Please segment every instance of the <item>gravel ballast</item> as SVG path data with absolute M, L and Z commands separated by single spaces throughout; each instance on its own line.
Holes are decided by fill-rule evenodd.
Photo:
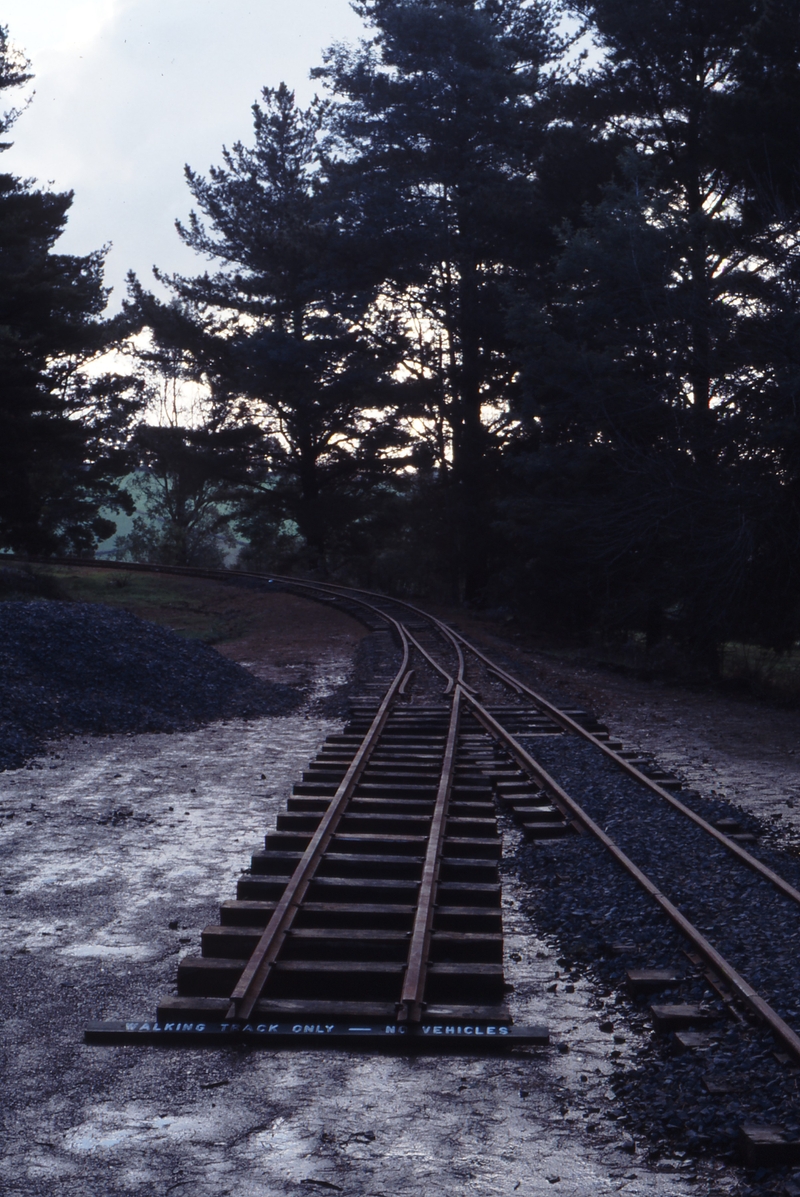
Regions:
M 140 619 L 124 611 L 100 604 L 41 600 L 0 602 L 0 770 L 19 767 L 33 754 L 40 751 L 46 739 L 67 734 L 107 734 L 186 730 L 213 719 L 288 714 L 302 702 L 302 694 L 292 687 L 258 680 L 243 668 L 202 643 L 185 639 L 166 628 Z
M 611 1031 L 620 1016 L 644 1032 L 649 1025 L 650 1003 L 690 1003 L 706 1008 L 711 1037 L 706 1048 L 681 1053 L 674 1035 L 654 1036 L 636 1069 L 621 1069 L 616 1084 L 623 1107 L 619 1119 L 633 1137 L 657 1149 L 736 1156 L 740 1126 L 745 1123 L 780 1124 L 793 1136 L 800 1135 L 797 1070 L 779 1058 L 781 1050 L 769 1033 L 757 1024 L 732 1020 L 704 976 L 704 968 L 687 959 L 688 945 L 654 903 L 591 836 L 575 836 L 556 843 L 521 846 L 515 864 L 531 893 L 529 909 L 541 931 L 556 938 L 562 953 L 551 991 L 555 993 L 590 969 L 602 984 L 596 1002 Z M 539 761 L 660 887 L 793 1027 L 800 1026 L 797 997 L 800 987 L 800 909 L 760 877 L 740 864 L 709 836 L 599 755 L 591 746 L 570 736 L 560 740 L 527 742 Z M 672 968 L 685 979 L 670 989 L 638 998 L 626 995 L 626 971 L 631 968 Z M 796 886 L 800 879 L 797 859 L 789 853 L 755 848 L 757 854 Z M 755 828 L 732 804 L 694 797 L 694 803 L 709 820 L 734 816 Z

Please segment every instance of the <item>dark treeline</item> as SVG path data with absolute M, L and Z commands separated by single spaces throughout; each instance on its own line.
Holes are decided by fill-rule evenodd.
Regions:
M 88 547 L 106 532 L 102 520 L 133 461 L 144 510 L 121 546 L 129 555 L 178 562 L 219 561 L 240 544 L 239 560 L 508 611 L 552 633 L 622 639 L 636 632 L 653 652 L 668 644 L 705 670 L 717 670 L 721 644 L 733 640 L 785 650 L 800 637 L 800 0 L 574 0 L 569 6 L 526 0 L 363 0 L 364 42 L 330 48 L 316 72 L 323 98 L 303 110 L 285 86 L 265 90 L 253 110 L 253 136 L 222 151 L 218 167 L 185 171 L 195 210 L 177 232 L 203 263 L 195 277 L 159 275 L 161 299 L 133 277 L 123 317 L 103 322 L 102 258 L 57 258 L 52 250 L 71 198 L 38 192 L 12 178 L 0 179 L 0 267 L 6 280 L 0 335 L 4 472 L 0 502 L 0 534 L 8 547 L 52 551 Z M 83 356 L 127 337 L 138 347 L 135 379 L 81 374 Z M 5 44 L 3 86 L 15 86 L 27 73 Z M 195 396 L 191 421 L 162 400 L 175 393 Z M 28 286 L 41 304 L 25 325 Z

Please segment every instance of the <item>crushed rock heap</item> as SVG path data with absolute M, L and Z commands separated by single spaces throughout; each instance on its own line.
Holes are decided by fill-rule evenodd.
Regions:
M 261 681 L 202 643 L 185 639 L 170 630 L 105 605 L 40 600 L 0 602 L 0 770 L 19 767 L 27 758 L 41 750 L 45 739 L 66 734 L 159 732 L 185 730 L 214 719 L 289 714 L 302 700 L 302 693 L 291 687 Z

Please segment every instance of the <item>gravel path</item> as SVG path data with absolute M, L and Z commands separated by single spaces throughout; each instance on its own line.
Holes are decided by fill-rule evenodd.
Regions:
M 800 1176 L 785 1170 L 743 1181 L 730 1168 L 740 1121 L 780 1122 L 800 1134 L 799 1074 L 778 1061 L 770 1035 L 731 1022 L 662 913 L 588 836 L 534 847 L 506 828 L 507 969 L 517 1021 L 548 1021 L 555 1047 L 508 1061 L 391 1061 L 351 1055 L 145 1052 L 83 1048 L 78 1037 L 85 1018 L 148 1012 L 172 980 L 181 938 L 196 947 L 198 930 L 232 889 L 234 876 L 324 733 L 345 710 L 342 668 L 334 662 L 322 685 L 302 685 L 306 716 L 216 724 L 202 731 L 62 743 L 28 770 L 4 777 L 5 848 L 6 1064 L 14 1098 L 5 1118 L 12 1137 L 3 1172 L 9 1194 L 103 1193 L 269 1196 L 326 1189 L 364 1195 L 418 1193 L 424 1186 L 445 1194 L 587 1194 L 595 1190 L 658 1194 L 771 1192 L 800 1197 Z M 16 761 L 48 732 L 189 728 L 212 718 L 293 711 L 300 688 L 261 683 L 213 651 L 115 610 L 78 604 L 7 603 L 0 605 L 0 669 L 13 678 L 14 700 L 0 705 L 0 734 L 10 727 Z M 533 753 L 730 956 L 748 978 L 800 1029 L 800 930 L 796 909 L 745 869 L 731 882 L 727 856 L 694 828 L 576 739 L 532 743 Z M 663 1000 L 700 1001 L 715 1019 L 709 1048 L 678 1056 L 673 1039 L 652 1034 L 645 1000 L 630 999 L 623 986 L 627 967 L 679 967 L 687 981 Z M 385 635 L 361 641 L 354 689 L 394 663 L 396 649 Z M 741 814 L 718 794 L 697 802 L 707 819 Z M 798 861 L 775 848 L 768 862 L 798 884 Z M 4 639 L 12 609 L 25 609 L 24 633 Z M 569 689 L 563 676 L 556 697 L 588 706 L 586 695 Z M 637 945 L 627 957 L 608 954 L 613 940 Z M 140 670 L 125 668 L 137 646 L 144 652 Z M 50 623 L 36 632 L 34 612 L 42 607 Z
M 237 876 L 274 822 L 303 767 L 338 723 L 310 715 L 217 723 L 199 731 L 66 741 L 25 769 L 0 776 L 3 807 L 17 812 L 0 836 L 0 933 L 4 1144 L 0 1158 L 0 1192 L 12 1197 L 293 1197 L 323 1191 L 363 1197 L 583 1197 L 587 1194 L 674 1197 L 735 1192 L 731 1173 L 710 1173 L 671 1153 L 649 1165 L 641 1147 L 632 1153 L 616 1096 L 608 1087 L 619 1058 L 636 1060 L 636 1032 L 620 1048 L 600 1027 L 591 983 L 580 981 L 567 997 L 546 992 L 556 957 L 521 907 L 527 891 L 511 878 L 505 892 L 509 978 L 517 1021 L 550 1024 L 553 1047 L 521 1050 L 509 1058 L 397 1057 L 342 1051 L 93 1047 L 81 1042 L 88 1019 L 147 1016 L 173 984 L 179 956 L 196 951 L 202 926 L 217 921 L 219 901 L 234 896 Z M 116 821 L 108 815 L 129 803 L 132 813 Z

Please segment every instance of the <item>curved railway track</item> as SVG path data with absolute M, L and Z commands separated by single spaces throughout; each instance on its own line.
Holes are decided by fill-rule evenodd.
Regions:
M 171 1037 L 196 1043 L 199 1026 L 208 1042 L 241 1033 L 336 1042 L 369 1035 L 404 1044 L 421 1037 L 461 1046 L 547 1042 L 546 1030 L 514 1027 L 505 1005 L 498 863 L 501 853 L 496 804 L 508 811 L 531 839 L 546 840 L 579 832 L 593 836 L 661 909 L 708 968 L 706 976 L 737 1018 L 752 1017 L 766 1025 L 789 1056 L 800 1062 L 800 1037 L 658 885 L 536 759 L 535 743 L 558 737 L 577 736 L 729 854 L 730 870 L 746 868 L 765 881 L 790 907 L 800 903 L 800 890 L 745 848 L 747 838 L 708 822 L 672 792 L 673 779 L 651 775 L 584 712 L 557 707 L 442 621 L 409 603 L 367 591 L 273 575 L 71 560 L 59 564 L 162 572 L 263 583 L 343 606 L 373 628 L 392 634 L 395 670 L 353 702 L 351 719 L 342 734 L 330 737 L 288 801 L 287 810 L 239 883 L 237 897 L 222 904 L 220 924 L 204 931 L 202 956 L 184 959 L 179 968 L 178 995 L 162 1000 L 156 1021 L 90 1025 L 87 1036 L 96 1041 Z M 657 991 L 660 975 L 640 973 L 639 983 Z M 669 1007 L 661 1007 L 663 1023 L 669 1024 Z

